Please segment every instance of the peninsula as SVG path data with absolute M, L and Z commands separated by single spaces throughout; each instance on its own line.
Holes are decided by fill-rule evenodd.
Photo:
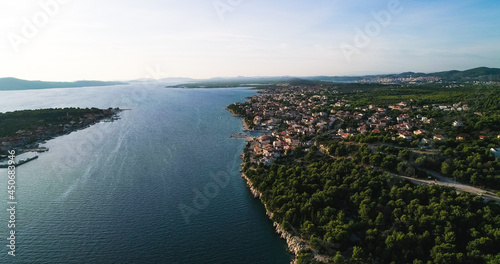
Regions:
M 500 197 L 500 156 L 497 150 L 500 146 L 500 86 L 492 83 L 450 83 L 411 85 L 368 83 L 339 84 L 318 81 L 307 84 L 287 82 L 260 87 L 259 94 L 249 98 L 246 103 L 235 103 L 227 108 L 234 114 L 240 116 L 249 129 L 268 132 L 248 142 L 243 153 L 242 173 L 253 195 L 261 200 L 278 233 L 287 241 L 290 251 L 296 256 L 295 263 L 498 263 L 500 256 L 497 246 L 500 241 Z
M 119 119 L 118 114 L 122 110 L 118 108 L 99 109 L 97 108 L 53 108 L 49 109 L 27 110 L 0 113 L 0 155 L 6 155 L 8 150 L 16 149 L 20 152 L 36 151 L 40 152 L 47 150 L 39 147 L 40 142 L 81 129 L 85 128 L 104 120 L 113 121 Z

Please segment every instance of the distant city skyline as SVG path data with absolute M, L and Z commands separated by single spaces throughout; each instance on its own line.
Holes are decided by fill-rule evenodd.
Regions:
M 12 77 L 30 80 L 59 81 L 92 80 L 129 80 L 143 78 L 185 77 L 203 79 L 215 77 L 252 76 L 345 76 L 407 72 L 433 72 L 451 70 L 464 70 L 482 66 L 500 68 L 500 32 L 496 29 L 500 22 L 500 2 L 494 1 L 404 0 L 360 1 L 321 0 L 310 3 L 303 1 L 221 0 L 196 1 L 190 0 L 149 0 L 140 2 L 128 0 L 116 1 L 27 0 L 2 2 L 0 53 L 0 77 Z

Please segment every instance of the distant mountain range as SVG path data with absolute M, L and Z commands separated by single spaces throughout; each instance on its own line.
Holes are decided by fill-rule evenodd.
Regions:
M 446 81 L 470 81 L 474 80 L 483 81 L 496 81 L 500 80 L 500 69 L 496 68 L 478 67 L 480 68 L 476 68 L 463 71 L 454 70 L 448 71 L 439 72 L 431 73 L 423 73 L 407 72 L 399 74 L 391 75 L 382 75 L 382 77 L 386 76 L 397 77 L 424 77 L 433 76 L 438 77 Z
M 480 67 L 463 71 L 455 70 L 431 73 L 425 73 L 407 72 L 395 74 L 370 75 L 362 76 L 322 76 L 300 77 L 287 76 L 267 77 L 245 77 L 241 76 L 235 77 L 219 77 L 208 79 L 196 79 L 179 77 L 171 78 L 166 78 L 157 80 L 143 79 L 131 80 L 130 83 L 153 82 L 160 84 L 169 85 L 169 87 L 232 87 L 261 85 L 282 82 L 306 83 L 312 81 L 343 82 L 351 82 L 364 81 L 377 78 L 398 78 L 421 77 L 428 77 L 433 76 L 438 77 L 444 82 L 460 82 L 477 81 L 486 82 L 491 81 L 500 82 L 500 68 Z M 13 78 L 0 78 L 0 91 L 5 90 L 20 90 L 37 89 L 60 88 L 86 87 L 93 86 L 105 86 L 127 84 L 123 82 L 86 81 L 66 82 L 56 82 L 30 81 Z
M 260 85 L 269 83 L 284 82 L 292 82 L 297 83 L 311 81 L 340 82 L 353 82 L 370 80 L 378 78 L 398 78 L 421 77 L 430 77 L 432 76 L 440 78 L 444 82 L 458 82 L 479 81 L 484 82 L 493 81 L 500 82 L 500 69 L 496 68 L 479 67 L 477 68 L 461 71 L 456 70 L 430 73 L 425 73 L 407 72 L 395 74 L 368 75 L 362 76 L 321 76 L 299 77 L 288 76 L 270 77 L 232 77 L 228 78 L 194 79 L 186 79 L 180 84 L 170 86 L 173 87 L 233 87 L 253 84 Z M 171 79 L 161 79 L 166 82 Z M 179 81 L 177 77 L 171 80 L 175 80 Z
M 373 78 L 385 78 L 383 77 L 392 78 L 398 78 L 421 77 L 429 77 L 433 76 L 438 77 L 445 82 L 454 82 L 477 81 L 500 81 L 500 69 L 496 68 L 481 67 L 462 71 L 455 70 L 431 73 L 425 73 L 407 72 L 395 74 L 368 75 L 364 76 L 326 76 L 304 77 L 303 79 L 313 80 L 317 81 L 346 82 L 351 82 L 363 80 Z
M 0 78 L 0 91 L 7 90 L 22 90 L 39 89 L 62 88 L 88 87 L 93 86 L 108 86 L 112 85 L 127 84 L 123 82 L 115 82 L 93 81 L 87 81 L 65 82 L 55 82 L 35 81 L 31 81 L 8 77 L 9 78 Z
M 459 79 L 463 80 L 472 79 L 476 79 L 480 81 L 500 81 L 500 69 L 496 68 L 478 67 L 480 68 L 476 68 L 464 71 L 455 71 L 457 70 L 451 71 L 441 72 L 435 73 L 435 76 L 440 77 L 444 79 Z

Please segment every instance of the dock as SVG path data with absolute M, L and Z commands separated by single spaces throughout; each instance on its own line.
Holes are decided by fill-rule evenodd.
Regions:
M 234 134 L 230 136 L 230 138 L 234 138 L 245 139 L 248 141 L 252 140 L 255 138 L 251 136 L 246 134 L 240 133 L 237 134 Z
M 34 157 L 21 160 L 18 161 L 14 164 L 16 165 L 10 165 L 10 166 L 14 166 L 19 167 L 19 166 L 36 159 L 38 158 L 38 156 L 34 156 Z M 0 164 L 0 168 L 8 168 L 9 166 L 8 164 Z
M 36 152 L 41 153 L 49 151 L 49 148 L 43 147 L 39 147 L 41 148 L 25 149 L 19 149 L 18 152 L 19 153 Z

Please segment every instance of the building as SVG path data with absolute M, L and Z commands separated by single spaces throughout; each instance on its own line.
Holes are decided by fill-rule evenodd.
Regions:
M 437 134 L 435 135 L 434 135 L 433 139 L 436 140 L 444 140 L 444 136 L 442 135 Z
M 261 146 L 266 146 L 264 145 L 270 144 L 270 137 L 266 135 L 262 135 L 262 136 L 258 138 L 261 144 Z
M 300 140 L 297 138 L 292 138 L 292 143 L 291 141 L 292 146 L 293 146 L 295 147 L 300 145 Z
M 426 133 L 426 131 L 421 129 L 414 131 L 414 134 L 417 135 L 421 135 Z
M 258 155 L 262 154 L 262 149 L 260 147 L 256 146 L 254 148 L 254 152 L 257 156 Z
M 279 141 L 274 141 L 273 143 L 273 147 L 278 148 L 282 147 L 284 145 L 283 142 L 278 140 Z
M 255 116 L 253 121 L 254 125 L 260 125 L 260 124 L 262 120 L 263 119 L 259 116 Z
M 347 137 L 354 135 L 351 133 L 343 133 L 342 136 L 342 138 L 349 138 Z
M 408 131 L 402 131 L 398 133 L 399 137 L 407 140 L 411 140 L 412 138 L 412 133 Z
M 500 158 L 500 148 L 496 148 L 495 150 L 495 148 L 491 148 L 490 151 L 496 158 Z

